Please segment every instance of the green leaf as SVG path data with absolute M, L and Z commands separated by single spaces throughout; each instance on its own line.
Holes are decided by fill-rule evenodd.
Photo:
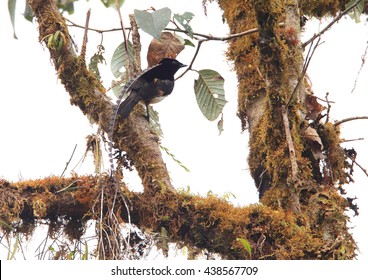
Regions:
M 157 39 L 160 40 L 160 35 L 161 33 L 168 24 L 170 22 L 171 14 L 171 10 L 166 7 L 159 10 L 157 10 L 151 13 L 144 11 L 138 10 L 134 10 L 134 12 L 135 18 L 139 27 L 145 32 Z
M 33 13 L 27 1 L 26 2 L 24 14 L 25 19 L 31 22 L 32 22 L 33 18 Z
M 193 13 L 189 12 L 185 12 L 184 14 L 180 15 L 181 14 L 176 14 L 174 15 L 174 19 L 176 19 L 183 27 L 187 33 L 192 39 L 193 37 L 193 30 L 191 26 L 190 27 L 189 22 L 193 19 L 194 15 Z
M 198 71 L 199 75 L 198 80 L 195 80 L 194 89 L 199 107 L 206 118 L 211 121 L 217 119 L 219 115 L 222 111 L 226 103 L 224 92 L 224 80 L 222 76 L 217 72 L 213 70 L 207 69 Z
M 121 79 L 116 81 L 117 80 L 113 80 L 111 84 L 111 87 L 115 96 L 120 99 L 122 92 L 123 89 L 127 81 L 127 76 L 121 76 Z
M 15 260 L 15 255 L 19 249 L 20 239 L 19 241 L 19 236 L 17 233 L 16 237 L 15 244 L 14 244 L 12 252 L 10 252 L 10 245 L 9 247 L 8 256 L 8 260 Z M 9 254 L 10 253 L 12 254 Z
M 125 43 L 123 42 L 116 48 L 112 57 L 111 62 L 111 70 L 114 76 L 117 77 L 121 76 L 123 72 L 119 72 L 123 66 L 127 71 L 127 64 L 128 66 L 127 59 L 126 51 L 125 47 Z M 133 47 L 132 43 L 128 40 L 128 51 L 130 59 L 129 65 L 132 67 L 133 59 Z
M 152 130 L 161 138 L 163 138 L 163 132 L 161 128 L 161 126 L 159 122 L 159 115 L 157 111 L 152 108 L 154 107 L 150 106 L 149 107 L 148 111 L 149 117 L 149 124 Z
M 190 170 L 179 160 L 175 157 L 175 155 L 170 152 L 169 149 L 161 145 L 160 144 L 160 148 L 165 151 L 167 155 L 168 155 L 187 172 L 190 172 Z
M 78 0 L 57 0 L 56 3 L 59 9 L 63 12 L 67 11 L 69 15 L 73 14 L 74 12 L 74 2 Z
M 217 127 L 219 131 L 219 135 L 222 135 L 220 134 L 224 131 L 223 127 L 223 123 L 224 121 L 223 119 L 223 115 L 221 115 L 221 117 L 217 124 Z
M 250 256 L 251 256 L 252 252 L 251 254 L 251 247 L 249 243 L 246 239 L 241 238 L 237 238 L 236 240 L 242 243 L 245 249 L 246 249 Z
M 107 8 L 111 7 L 116 8 L 116 0 L 100 0 L 104 5 Z M 118 1 L 119 7 L 120 9 L 124 3 L 125 0 L 120 0 Z
M 350 17 L 355 20 L 356 23 L 359 23 L 360 21 L 360 17 L 363 12 L 364 8 L 365 1 L 361 0 L 353 9 L 349 14 Z M 346 4 L 345 8 L 348 9 L 352 6 L 358 1 L 356 0 L 351 0 Z
M 85 250 L 83 254 L 81 259 L 84 260 L 88 260 L 88 245 L 86 241 L 85 246 Z
M 11 22 L 13 29 L 13 35 L 14 39 L 18 39 L 15 32 L 15 12 L 16 4 L 16 0 L 8 0 L 8 9 L 11 21 Z
M 100 72 L 98 68 L 98 64 L 101 63 L 105 63 L 106 65 L 106 61 L 104 57 L 103 56 L 104 48 L 101 44 L 98 48 L 98 51 L 91 57 L 90 61 L 89 66 L 88 65 L 90 71 L 94 72 L 98 80 L 101 80 Z
M 195 47 L 194 43 L 191 41 L 187 39 L 184 39 L 184 45 L 188 46 Z

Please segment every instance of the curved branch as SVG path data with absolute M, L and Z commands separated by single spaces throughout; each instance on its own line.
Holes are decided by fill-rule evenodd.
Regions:
M 181 78 L 182 77 L 190 70 L 192 70 L 192 67 L 197 56 L 199 52 L 201 46 L 203 42 L 208 41 L 207 39 L 202 39 L 204 40 L 199 40 L 197 48 L 195 53 L 193 57 L 191 62 L 184 72 L 176 78 L 176 80 Z
M 60 34 L 63 39 L 63 43 L 61 47 L 56 48 L 50 45 L 45 42 L 60 79 L 66 90 L 70 96 L 71 104 L 78 106 L 84 114 L 89 116 L 95 123 L 99 124 L 103 131 L 108 133 L 110 128 L 110 122 L 113 112 L 113 105 L 110 99 L 105 93 L 105 89 L 95 75 L 87 69 L 86 64 L 83 57 L 78 57 L 74 50 L 70 35 L 64 18 L 59 12 L 54 0 L 28 0 L 29 5 L 33 11 L 39 25 L 39 37 L 41 42 L 55 34 Z M 170 177 L 165 164 L 163 161 L 158 143 L 159 139 L 153 135 L 146 120 L 142 113 L 136 114 L 140 110 L 136 110 L 129 119 L 118 125 L 114 135 L 115 144 L 118 149 L 126 151 L 128 155 L 133 161 L 144 186 L 145 190 L 161 191 L 164 187 L 168 190 L 174 190 L 170 181 Z
M 343 119 L 339 121 L 336 121 L 334 124 L 335 127 L 341 125 L 343 123 L 350 121 L 364 119 L 368 119 L 368 116 L 361 116 L 359 117 L 352 117 Z

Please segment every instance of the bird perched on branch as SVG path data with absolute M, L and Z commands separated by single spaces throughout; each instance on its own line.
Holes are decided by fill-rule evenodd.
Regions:
M 159 64 L 145 71 L 129 83 L 126 86 L 123 90 L 123 94 L 130 92 L 127 98 L 118 105 L 117 114 L 123 119 L 128 117 L 130 113 L 137 103 L 142 102 L 144 103 L 147 109 L 147 118 L 148 116 L 148 105 L 159 102 L 171 93 L 174 87 L 174 74 L 181 68 L 186 66 L 175 59 L 167 58 L 163 58 Z
M 145 70 L 125 85 L 122 91 L 122 96 L 128 93 L 130 93 L 126 99 L 122 101 L 119 99 L 111 120 L 110 128 L 109 155 L 112 173 L 116 173 L 114 168 L 112 151 L 113 147 L 113 135 L 115 123 L 118 114 L 122 119 L 127 118 L 133 109 L 139 102 L 143 102 L 147 109 L 147 119 L 148 117 L 148 105 L 150 104 L 159 102 L 171 93 L 174 87 L 174 74 L 181 68 L 186 66 L 175 59 L 165 58 L 160 61 L 160 63 L 150 68 Z

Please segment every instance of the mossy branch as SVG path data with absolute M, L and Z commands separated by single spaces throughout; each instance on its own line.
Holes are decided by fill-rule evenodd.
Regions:
M 71 104 L 78 106 L 84 114 L 89 116 L 95 123 L 98 123 L 103 130 L 108 133 L 110 129 L 110 120 L 113 113 L 113 105 L 100 82 L 92 72 L 88 71 L 84 58 L 84 53 L 79 56 L 75 53 L 73 43 L 66 24 L 65 18 L 60 14 L 54 0 L 48 0 L 41 1 L 35 0 L 28 0 L 39 25 L 39 37 L 41 42 L 46 44 L 60 79 L 71 99 Z M 140 114 L 134 113 L 129 119 L 124 121 L 120 126 L 118 123 L 114 136 L 116 148 L 126 152 L 133 161 L 144 186 L 145 190 L 150 190 L 152 194 L 157 191 L 160 191 L 164 185 L 167 190 L 174 190 L 171 184 L 169 175 L 159 149 L 158 138 L 153 135 L 145 118 Z M 57 48 L 54 47 L 55 44 L 48 44 L 49 39 L 55 38 L 54 34 L 62 34 L 56 38 L 63 38 L 57 41 Z
M 224 199 L 212 195 L 205 197 L 194 196 L 187 193 L 177 193 L 170 195 L 163 193 L 152 198 L 149 194 L 132 192 L 124 188 L 124 196 L 128 198 L 132 206 L 130 215 L 134 224 L 144 231 L 151 232 L 161 232 L 164 227 L 169 242 L 180 242 L 195 251 L 205 249 L 212 253 L 217 253 L 226 259 L 249 259 L 249 255 L 237 238 L 245 238 L 252 247 L 252 259 L 336 259 L 353 258 L 355 247 L 350 235 L 335 235 L 329 226 L 329 219 L 334 220 L 333 227 L 346 227 L 343 212 L 340 204 L 345 202 L 337 196 L 334 189 L 326 189 L 321 192 L 314 188 L 315 194 L 307 199 L 314 205 L 314 212 L 297 216 L 279 209 L 275 210 L 263 205 L 252 205 L 245 207 L 235 207 Z M 49 221 L 49 235 L 53 234 L 58 230 L 63 230 L 70 239 L 80 239 L 85 232 L 87 221 L 98 220 L 101 212 L 108 211 L 106 205 L 109 195 L 113 197 L 115 193 L 108 176 L 96 177 L 87 176 L 68 178 L 50 177 L 42 179 L 24 181 L 13 184 L 0 179 L 0 227 L 3 232 L 15 231 L 27 235 L 31 234 L 38 220 Z M 126 221 L 127 213 L 120 198 L 117 197 L 112 211 L 118 220 Z M 313 218 L 317 219 L 324 214 L 325 219 L 317 230 L 311 228 Z M 97 185 L 104 185 L 104 198 L 101 197 L 101 192 Z M 327 234 L 332 234 L 331 238 L 324 240 Z

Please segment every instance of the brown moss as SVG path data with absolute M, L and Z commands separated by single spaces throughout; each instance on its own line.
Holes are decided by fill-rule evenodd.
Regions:
M 312 0 L 314 1 L 306 0 L 302 0 L 304 1 L 300 1 L 301 13 L 310 16 L 318 18 L 321 18 L 325 16 L 332 16 L 336 15 L 336 13 L 345 9 L 345 6 L 348 1 L 344 0 Z
M 130 192 L 124 188 L 124 197 L 129 198 L 131 221 L 141 229 L 150 232 L 164 232 L 168 241 L 180 242 L 190 248 L 205 249 L 213 253 L 217 253 L 227 259 L 308 259 L 322 259 L 353 258 L 356 246 L 350 235 L 346 233 L 346 218 L 343 211 L 347 206 L 346 201 L 337 194 L 335 188 L 315 188 L 313 184 L 306 184 L 300 187 L 304 193 L 301 214 L 283 210 L 282 204 L 287 202 L 289 188 L 284 188 L 284 194 L 279 192 L 283 188 L 273 188 L 265 195 L 264 200 L 269 198 L 273 202 L 279 200 L 281 204 L 270 207 L 261 204 L 244 207 L 235 207 L 224 199 L 211 195 L 204 197 L 196 196 L 186 193 L 170 194 L 166 192 L 154 196 Z M 93 219 L 99 221 L 101 189 L 96 186 L 104 186 L 103 213 L 115 200 L 113 212 L 122 222 L 128 220 L 123 202 L 115 196 L 115 191 L 111 186 L 107 177 L 97 179 L 92 177 L 80 177 L 65 179 L 52 177 L 39 180 L 24 182 L 15 185 L 2 181 L 0 187 L 0 195 L 13 192 L 13 197 L 24 198 L 24 208 L 14 216 L 4 216 L 2 211 L 2 220 L 13 218 L 13 229 L 19 231 L 22 227 L 22 223 L 16 222 L 15 216 L 23 217 L 24 221 L 27 213 L 28 218 L 35 219 L 32 206 L 35 200 L 47 204 L 45 216 L 38 218 L 50 221 L 49 236 L 55 239 L 61 232 L 74 240 L 78 240 L 84 232 L 86 220 Z M 250 243 L 252 250 L 251 257 L 237 239 L 244 238 Z M 85 194 L 88 198 L 81 199 Z
M 346 157 L 343 149 L 340 145 L 341 141 L 339 128 L 330 123 L 318 125 L 318 132 L 320 136 L 326 152 L 326 165 L 324 169 L 324 176 L 327 183 L 333 184 L 337 182 L 340 184 L 344 184 L 349 182 L 347 178 L 347 174 L 345 169 L 347 164 Z

